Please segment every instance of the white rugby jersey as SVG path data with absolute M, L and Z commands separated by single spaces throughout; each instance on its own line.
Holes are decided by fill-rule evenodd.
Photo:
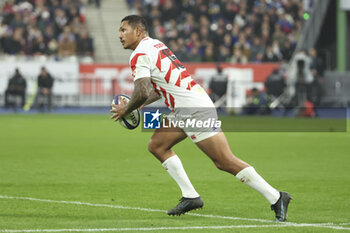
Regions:
M 167 107 L 173 110 L 180 107 L 214 107 L 214 105 L 210 98 L 202 87 L 195 82 L 188 73 L 186 69 L 173 53 L 169 50 L 167 46 L 160 41 L 146 36 L 139 44 L 130 57 L 130 64 L 134 81 L 141 78 L 150 77 L 155 91 L 164 101 Z

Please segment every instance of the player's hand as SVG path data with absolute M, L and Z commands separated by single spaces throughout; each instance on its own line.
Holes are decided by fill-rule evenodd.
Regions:
M 115 113 L 111 116 L 111 119 L 116 119 L 113 121 L 117 121 L 121 118 L 126 115 L 126 104 L 127 102 L 119 97 L 119 101 L 118 99 L 119 104 L 118 105 L 114 104 L 111 104 L 112 109 L 110 111 L 111 113 Z

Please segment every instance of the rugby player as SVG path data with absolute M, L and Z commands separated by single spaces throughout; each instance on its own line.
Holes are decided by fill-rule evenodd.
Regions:
M 203 119 L 207 113 L 203 109 L 214 109 L 216 114 L 215 106 L 203 88 L 194 81 L 188 73 L 183 65 L 165 44 L 158 40 L 149 37 L 146 21 L 140 16 L 130 15 L 122 19 L 119 30 L 119 38 L 123 48 L 133 50 L 129 60 L 134 82 L 134 90 L 128 103 L 123 102 L 118 105 L 112 104 L 112 118 L 116 121 L 133 110 L 149 104 L 161 98 L 175 116 L 181 116 L 183 109 L 195 109 L 192 115 L 196 118 Z M 180 215 L 194 209 L 200 209 L 203 205 L 203 200 L 191 183 L 178 156 L 171 148 L 188 137 L 213 161 L 217 168 L 232 174 L 241 181 L 260 193 L 267 199 L 275 213 L 275 221 L 286 221 L 287 210 L 291 197 L 288 192 L 280 192 L 267 183 L 250 165 L 233 155 L 224 133 L 220 129 L 213 127 L 204 131 L 174 127 L 162 127 L 154 132 L 148 144 L 148 150 L 159 160 L 170 175 L 176 181 L 182 192 L 182 197 L 179 204 L 168 211 L 168 215 Z M 164 117 L 163 121 L 170 121 Z

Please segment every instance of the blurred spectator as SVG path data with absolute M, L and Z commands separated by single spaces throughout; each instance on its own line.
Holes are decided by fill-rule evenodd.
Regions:
M 230 52 L 224 45 L 220 45 L 219 48 L 219 53 L 217 57 L 217 61 L 222 62 L 229 62 L 230 60 Z
M 295 45 L 300 35 L 300 31 L 303 21 L 303 9 L 302 4 L 303 0 L 284 1 L 278 0 L 239 0 L 153 0 L 126 0 L 133 8 L 142 9 L 135 13 L 141 13 L 151 25 L 155 24 L 153 36 L 168 42 L 173 39 L 180 38 L 188 45 L 189 52 L 195 42 L 190 37 L 195 32 L 199 37 L 195 39 L 202 45 L 199 48 L 199 55 L 202 56 L 202 61 L 213 61 L 206 56 L 213 51 L 216 56 L 214 56 L 215 61 L 224 61 L 225 55 L 220 55 L 220 51 L 225 51 L 220 45 L 224 45 L 229 52 L 229 56 L 233 55 L 233 48 L 230 46 L 238 46 L 249 62 L 276 62 L 289 60 L 294 51 Z M 261 58 L 261 54 L 267 51 L 264 59 Z M 273 45 L 271 49 L 267 49 L 268 45 Z M 214 44 L 213 48 L 206 48 Z M 260 38 L 258 43 L 256 38 Z
M 215 32 L 213 38 L 213 43 L 217 48 L 224 43 L 224 37 L 225 33 L 223 32 L 225 32 L 223 28 L 218 28 Z
M 235 47 L 233 53 L 233 55 L 231 59 L 231 63 L 236 64 L 246 64 L 248 60 L 247 58 L 238 47 Z
M 279 60 L 278 56 L 274 51 L 272 45 L 268 45 L 265 52 L 263 59 L 263 62 L 278 62 Z
M 54 18 L 55 28 L 56 34 L 58 34 L 62 33 L 63 29 L 67 24 L 68 23 L 68 19 L 64 10 L 60 8 L 56 8 L 54 12 Z
M 77 16 L 73 18 L 72 21 L 69 26 L 70 28 L 71 33 L 75 36 L 78 36 L 80 32 L 80 30 L 85 29 L 86 31 L 86 29 L 85 25 L 81 22 L 79 17 Z
M 16 68 L 14 76 L 9 80 L 8 87 L 5 92 L 5 108 L 8 108 L 11 104 L 11 99 L 10 101 L 11 96 L 19 96 L 21 99 L 21 107 L 23 107 L 25 103 L 25 102 L 26 80 L 23 77 L 18 68 Z
M 39 35 L 34 41 L 33 43 L 32 50 L 33 55 L 43 55 L 47 54 L 47 47 L 44 41 L 44 39 L 42 35 Z
M 4 38 L 4 51 L 9 54 L 14 55 L 21 54 L 19 53 L 24 53 L 24 47 L 26 43 L 25 38 L 24 40 L 23 29 L 21 28 L 16 28 L 13 32 L 12 36 L 9 36 Z
M 190 53 L 188 57 L 188 60 L 192 62 L 201 62 L 201 56 L 199 52 L 199 48 L 197 46 L 193 46 L 195 47 L 192 47 Z
M 229 50 L 227 51 L 232 51 L 233 46 L 232 39 L 230 35 L 231 34 L 225 34 L 224 37 L 224 43 L 223 45 Z
M 257 58 L 257 56 L 259 53 L 263 53 L 264 51 L 264 49 L 262 45 L 261 46 L 261 41 L 259 37 L 255 37 L 253 40 L 253 43 L 250 49 L 250 56 L 249 60 L 255 62 Z
M 166 37 L 169 39 L 175 39 L 179 37 L 177 28 L 177 24 L 175 20 L 176 19 L 171 19 L 168 24 L 167 24 L 165 28 L 166 30 Z
M 315 48 L 311 48 L 310 50 L 309 48 L 309 55 L 311 60 L 310 65 L 311 71 L 315 79 L 316 79 L 319 77 L 323 77 L 324 72 L 325 68 L 325 65 L 321 57 L 319 57 Z
M 277 40 L 274 40 L 272 43 L 272 49 L 273 53 L 277 56 L 278 60 L 280 61 L 282 57 L 281 49 L 279 44 Z
M 266 92 L 270 97 L 275 98 L 279 97 L 284 91 L 284 89 L 286 86 L 286 84 L 283 76 L 277 68 L 273 70 L 272 74 L 269 75 L 265 81 L 265 84 Z
M 166 31 L 163 25 L 162 25 L 160 20 L 158 19 L 154 19 L 153 22 L 152 26 L 153 30 L 153 34 L 156 35 L 154 36 L 160 40 L 164 40 L 164 38 Z
M 11 28 L 16 28 L 20 27 L 21 28 L 25 26 L 25 24 L 24 24 L 22 16 L 20 12 L 15 12 L 14 14 L 14 18 L 11 20 L 10 25 Z
M 316 107 L 321 106 L 323 97 L 325 92 L 324 83 L 324 75 L 325 65 L 321 57 L 319 57 L 315 48 L 311 48 L 310 50 L 309 48 L 309 55 L 311 60 L 310 64 L 310 68 L 313 76 L 314 77 L 314 81 L 312 85 L 312 101 Z
M 87 30 L 84 28 L 82 28 L 78 37 L 77 38 L 77 54 L 81 56 L 89 56 L 93 57 L 94 53 L 93 41 L 91 37 L 88 34 Z
M 62 57 L 71 56 L 75 54 L 76 50 L 76 44 L 74 35 L 70 32 L 70 28 L 69 27 L 65 27 L 63 32 L 60 34 L 58 44 L 58 54 Z
M 264 54 L 263 52 L 259 52 L 256 56 L 256 58 L 252 61 L 255 63 L 262 63 L 263 62 Z
M 210 80 L 208 92 L 210 97 L 214 103 L 220 99 L 221 97 L 225 95 L 227 91 L 227 87 L 228 77 L 222 73 L 222 69 L 220 66 L 220 64 L 217 64 L 217 73 L 211 77 L 211 80 Z
M 70 41 L 75 41 L 75 35 L 71 32 L 71 28 L 69 26 L 65 26 L 62 31 L 59 35 L 58 37 L 58 41 L 60 42 L 64 39 L 68 39 Z
M 186 61 L 188 60 L 187 55 L 188 57 L 186 49 L 182 46 L 180 47 L 178 42 L 174 40 L 172 40 L 169 42 L 169 46 L 172 51 L 180 61 Z
M 247 41 L 245 36 L 242 32 L 239 37 L 239 41 L 234 44 L 234 47 L 240 50 L 243 56 L 247 59 L 250 57 L 250 45 Z
M 53 55 L 55 58 L 59 50 L 62 56 L 63 47 L 72 47 L 75 36 L 79 36 L 80 32 L 82 28 L 86 29 L 85 21 L 85 17 L 81 10 L 82 5 L 81 0 L 7 0 L 5 4 L 0 6 L 0 51 L 13 55 Z M 70 28 L 69 42 L 70 46 L 62 42 L 68 39 L 62 40 L 63 35 L 66 28 Z M 68 49 L 70 55 L 76 55 L 75 49 Z M 67 38 L 66 34 L 63 38 Z
M 283 8 L 281 8 L 280 11 L 279 19 L 277 23 L 281 27 L 282 31 L 286 33 L 290 33 L 292 29 L 292 21 L 293 21 L 291 17 L 290 16 L 290 15 L 285 14 Z
M 258 88 L 253 88 L 250 93 L 250 94 L 247 99 L 247 103 L 244 107 L 243 112 L 244 115 L 266 115 L 271 113 L 271 110 L 269 106 L 270 101 L 268 97 L 264 92 L 257 89 Z
M 240 32 L 240 28 L 239 28 L 238 24 L 234 24 L 231 32 L 232 42 L 235 43 L 238 41 Z
M 58 41 L 57 43 L 56 39 L 53 39 L 49 41 L 47 45 L 47 54 L 50 55 L 54 55 L 58 53 Z
M 165 0 L 165 2 L 162 8 L 162 20 L 163 22 L 167 22 L 175 18 L 179 15 L 178 6 L 174 4 L 175 3 L 171 0 Z
M 53 77 L 48 73 L 45 67 L 42 67 L 37 81 L 38 87 L 37 94 L 36 96 L 34 105 L 35 107 L 43 110 L 45 106 L 45 104 L 47 104 L 48 110 L 51 111 L 52 105 L 52 89 L 54 81 Z
M 286 41 L 288 41 L 288 39 L 285 33 L 282 32 L 280 26 L 276 24 L 274 33 L 273 34 L 272 39 L 273 41 L 277 41 L 280 46 L 285 44 Z
M 214 51 L 213 47 L 214 48 L 213 44 L 209 44 L 211 45 L 206 46 L 202 60 L 204 62 L 214 62 L 215 60 Z
M 283 61 L 287 61 L 286 62 L 290 60 L 291 59 L 294 52 L 294 48 L 289 40 L 286 40 L 283 45 L 281 52 L 282 53 L 282 57 Z

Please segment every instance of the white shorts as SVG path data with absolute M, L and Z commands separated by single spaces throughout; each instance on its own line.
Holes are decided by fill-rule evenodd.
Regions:
M 199 142 L 203 140 L 211 137 L 215 135 L 219 132 L 221 132 L 221 123 L 218 119 L 216 109 L 214 108 L 178 108 L 180 109 L 175 109 L 175 111 L 166 116 L 169 122 L 173 122 L 172 126 L 177 127 L 182 129 L 191 140 L 195 143 Z

